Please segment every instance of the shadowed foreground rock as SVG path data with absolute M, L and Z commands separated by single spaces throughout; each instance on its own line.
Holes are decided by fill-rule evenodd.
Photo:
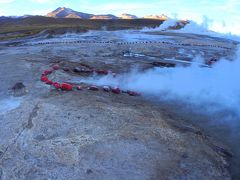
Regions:
M 10 114 L 4 116 L 1 128 L 5 127 L 1 134 L 1 139 L 9 131 L 13 131 L 9 135 L 1 144 L 1 148 L 7 150 L 2 154 L 1 161 L 1 168 L 3 172 L 2 179 L 18 178 L 23 179 L 49 178 L 54 179 L 89 179 L 146 179 L 150 178 L 157 179 L 160 177 L 164 179 L 179 179 L 183 178 L 216 179 L 229 177 L 227 170 L 223 167 L 228 164 L 221 155 L 216 153 L 208 141 L 205 137 L 191 131 L 182 131 L 168 123 L 168 116 L 156 107 L 134 97 L 109 95 L 103 95 L 99 92 L 86 92 L 79 94 L 78 92 L 71 93 L 57 94 L 53 93 L 46 99 L 36 99 L 30 106 L 27 101 L 19 108 Z M 5 122 L 12 120 L 11 126 Z M 21 115 L 18 119 L 16 118 L 20 113 Z

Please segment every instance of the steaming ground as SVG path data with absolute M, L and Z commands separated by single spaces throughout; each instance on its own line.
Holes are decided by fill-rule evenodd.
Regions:
M 91 81 L 92 83 L 96 83 L 100 85 L 108 85 L 121 87 L 123 89 L 136 89 L 146 95 L 151 95 L 159 97 L 163 96 L 170 99 L 175 98 L 180 98 L 194 104 L 215 104 L 226 108 L 230 108 L 237 111 L 240 104 L 240 98 L 238 98 L 240 94 L 240 87 L 238 80 L 240 77 L 239 71 L 240 59 L 240 48 L 235 55 L 233 60 L 220 59 L 218 63 L 214 64 L 211 68 L 202 68 L 198 64 L 205 61 L 199 57 L 192 60 L 196 62 L 189 67 L 161 68 L 154 68 L 141 73 L 135 70 L 128 74 L 121 75 L 117 78 L 110 76 Z
M 232 162 L 232 175 L 238 179 L 239 160 L 238 147 L 239 133 L 233 129 L 239 125 L 237 107 L 239 103 L 237 98 L 239 87 L 237 83 L 237 74 L 238 58 L 234 56 L 238 42 L 226 39 L 185 33 L 167 32 L 119 31 L 114 32 L 102 31 L 94 31 L 84 34 L 69 34 L 51 38 L 41 37 L 20 41 L 20 46 L 13 47 L 1 46 L 0 54 L 1 102 L 5 103 L 4 114 L 0 114 L 0 124 L 2 128 L 0 132 L 1 141 L 0 146 L 0 179 L 16 178 L 21 179 L 77 179 L 81 176 L 85 179 L 157 179 L 161 178 L 168 179 L 230 179 L 228 168 L 228 160 L 233 150 L 235 162 Z M 142 97 L 131 97 L 124 94 L 119 95 L 109 94 L 102 91 L 94 92 L 88 90 L 68 92 L 55 91 L 39 81 L 42 71 L 56 63 L 71 68 L 77 67 L 83 64 L 98 69 L 112 70 L 118 74 L 116 78 L 108 77 L 88 76 L 71 72 L 58 71 L 50 76 L 57 81 L 80 82 L 92 84 L 118 86 L 124 89 L 131 89 L 142 93 Z M 19 81 L 23 82 L 27 89 L 27 94 L 23 94 L 21 101 L 7 93 Z M 211 68 L 198 67 L 211 57 L 223 58 Z M 160 68 L 155 65 L 164 61 L 178 63 L 176 68 Z M 189 63 L 194 62 L 190 67 L 183 66 L 182 61 Z M 196 123 L 202 130 L 191 124 Z M 205 130 L 210 136 L 205 137 Z
M 224 139 L 233 149 L 236 156 L 233 160 L 234 162 L 233 168 L 238 177 L 240 166 L 239 162 L 240 153 L 239 149 L 240 145 L 240 134 L 239 130 L 240 126 L 240 113 L 239 109 L 240 103 L 240 86 L 239 82 L 240 76 L 239 70 L 240 64 L 240 48 L 238 47 L 232 60 L 222 58 L 219 62 L 213 65 L 212 68 L 203 68 L 198 65 L 199 63 L 204 61 L 200 56 L 192 60 L 196 62 L 189 67 L 161 68 L 156 68 L 142 72 L 140 72 L 136 69 L 133 69 L 132 72 L 116 77 L 109 76 L 101 78 L 94 77 L 83 81 L 92 84 L 98 84 L 99 86 L 108 85 L 114 87 L 119 87 L 126 90 L 128 89 L 137 91 L 147 98 L 156 101 L 160 103 L 171 104 L 171 108 L 177 108 L 171 103 L 185 104 L 184 108 L 176 107 L 180 110 L 174 112 L 186 119 L 192 119 L 192 121 L 197 121 L 193 116 L 204 116 L 206 119 L 202 123 L 203 119 L 199 118 L 198 122 L 193 122 L 203 128 L 208 130 L 208 134 L 214 134 L 214 136 L 220 140 Z M 185 113 L 190 111 L 189 115 Z

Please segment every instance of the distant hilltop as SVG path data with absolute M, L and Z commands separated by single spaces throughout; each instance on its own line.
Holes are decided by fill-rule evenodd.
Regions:
M 51 12 L 46 15 L 47 17 L 60 18 L 70 18 L 87 19 L 138 19 L 138 17 L 137 16 L 125 13 L 120 15 L 121 16 L 116 16 L 111 14 L 107 14 L 99 15 L 91 14 L 75 11 L 69 8 L 64 7 L 60 7 L 55 10 Z M 155 19 L 164 20 L 168 19 L 168 17 L 164 15 L 150 15 L 148 16 L 142 17 L 140 18 L 147 19 Z
M 145 19 L 157 19 L 162 20 L 166 20 L 169 18 L 165 15 L 164 14 L 160 15 L 150 15 L 142 17 Z

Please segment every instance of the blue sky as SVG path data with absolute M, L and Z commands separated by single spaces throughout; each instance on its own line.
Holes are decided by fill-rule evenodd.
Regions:
M 0 0 L 0 15 L 13 15 L 36 14 L 43 15 L 59 7 L 68 7 L 78 11 L 97 14 L 102 14 L 109 13 L 117 15 L 123 13 L 129 13 L 134 14 L 140 16 L 155 14 L 159 15 L 161 14 L 165 14 L 171 17 L 176 17 L 184 19 L 190 19 L 198 21 L 196 22 L 201 22 L 204 16 L 209 18 L 218 23 L 219 28 L 226 25 L 235 27 L 237 21 L 240 22 L 240 0 L 150 0 L 123 0 L 119 1 L 113 0 Z

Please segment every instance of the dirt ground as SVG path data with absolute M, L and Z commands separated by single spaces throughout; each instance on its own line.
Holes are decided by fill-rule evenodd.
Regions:
M 85 89 L 78 91 L 65 92 L 56 90 L 40 81 L 41 72 L 57 63 L 63 66 L 69 67 L 71 71 L 67 73 L 62 70 L 52 73 L 51 78 L 55 80 L 70 81 L 74 78 L 81 80 L 87 76 L 75 73 L 71 70 L 83 64 L 98 69 L 107 69 L 119 73 L 128 72 L 136 66 L 142 70 L 155 67 L 151 64 L 162 58 L 182 57 L 188 60 L 192 59 L 187 56 L 190 52 L 194 55 L 203 52 L 206 59 L 213 56 L 222 57 L 229 57 L 235 47 L 235 43 L 217 39 L 209 40 L 209 44 L 202 44 L 202 37 L 191 36 L 184 41 L 179 37 L 172 36 L 173 44 L 157 43 L 128 43 L 124 44 L 102 43 L 78 43 L 40 44 L 9 47 L 2 45 L 0 49 L 0 79 L 1 83 L 0 90 L 0 117 L 0 179 L 132 179 L 217 179 L 231 179 L 228 169 L 228 149 L 223 145 L 211 140 L 198 128 L 171 114 L 166 107 L 160 106 L 146 99 L 142 96 L 132 97 L 125 94 L 114 94 L 101 91 L 92 91 Z M 129 51 L 136 53 L 158 56 L 158 58 L 124 56 L 124 52 Z M 17 89 L 11 88 L 20 81 L 24 86 Z M 184 45 L 186 40 L 192 46 Z M 221 47 L 211 46 L 213 42 Z M 185 49 L 183 54 L 179 53 L 180 49 Z

